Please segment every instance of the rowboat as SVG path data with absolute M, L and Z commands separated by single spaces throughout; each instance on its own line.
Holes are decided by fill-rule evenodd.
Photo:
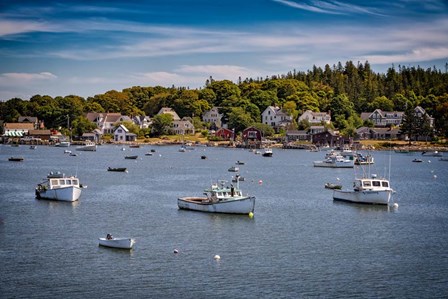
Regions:
M 135 243 L 135 239 L 129 238 L 110 238 L 112 239 L 104 238 L 99 238 L 99 245 L 101 246 L 113 248 L 124 249 L 132 249 Z
M 125 159 L 136 159 L 139 157 L 136 155 L 132 156 L 125 156 Z
M 122 168 L 118 167 L 114 168 L 112 167 L 108 167 L 108 169 L 106 170 L 113 172 L 126 172 L 127 170 L 127 168 L 123 167 Z

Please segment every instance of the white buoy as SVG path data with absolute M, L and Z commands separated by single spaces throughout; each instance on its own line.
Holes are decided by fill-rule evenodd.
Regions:
M 398 208 L 400 206 L 396 203 L 394 203 L 393 206 L 394 208 Z
M 339 177 L 335 178 L 339 181 L 340 180 Z
M 428 160 L 428 163 L 431 163 L 431 160 Z
M 434 177 L 435 180 L 437 177 L 437 175 L 432 176 Z
M 220 256 L 219 255 L 215 255 L 214 258 L 216 260 L 220 260 Z
M 174 253 L 177 254 L 179 252 L 178 249 L 174 249 Z

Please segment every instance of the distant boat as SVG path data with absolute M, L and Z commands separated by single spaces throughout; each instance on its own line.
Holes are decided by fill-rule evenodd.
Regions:
M 37 199 L 47 199 L 72 202 L 78 200 L 81 195 L 82 186 L 81 186 L 78 178 L 74 176 L 66 176 L 60 172 L 50 172 L 47 177 L 44 181 L 38 184 L 35 190 L 35 194 Z
M 127 168 L 123 167 L 122 168 L 118 168 L 108 167 L 108 169 L 106 170 L 113 172 L 126 172 L 127 170 Z
M 137 159 L 138 157 L 138 155 L 135 155 L 131 156 L 125 156 L 125 159 Z
M 147 156 L 151 156 L 154 154 L 152 152 L 148 152 L 144 154 Z
M 229 186 L 225 186 L 226 181 L 219 181 L 218 184 L 214 184 L 208 189 L 204 190 L 206 196 L 202 197 L 184 197 L 178 198 L 178 207 L 181 209 L 197 211 L 215 213 L 244 214 L 249 214 L 254 211 L 255 201 L 255 196 L 244 195 L 239 187 L 238 180 L 235 188 L 233 185 Z
M 425 151 L 421 153 L 423 154 L 421 155 L 425 156 L 440 157 L 442 157 L 442 153 L 441 153 L 437 151 L 428 151 L 430 152 Z
M 273 153 L 272 149 L 268 148 L 264 149 L 264 150 L 262 154 L 263 157 L 272 157 L 273 155 Z
M 243 165 L 246 163 L 243 161 L 238 160 L 237 162 L 236 160 L 236 165 Z
M 323 186 L 327 189 L 342 189 L 342 185 L 340 185 L 332 183 L 327 183 Z
M 35 148 L 36 150 L 36 145 L 30 145 L 30 149 L 34 150 Z
M 203 155 L 202 154 L 201 159 L 207 159 L 207 156 Z
M 416 162 L 419 163 L 424 161 L 422 159 L 418 159 L 416 158 L 412 160 L 412 162 Z
M 24 160 L 24 158 L 22 157 L 11 157 L 7 160 L 15 162 L 20 162 Z
M 448 157 L 442 157 L 438 160 L 443 161 L 448 161 Z
M 99 245 L 101 246 L 113 248 L 124 249 L 132 249 L 135 243 L 135 240 L 131 238 L 110 238 L 112 239 L 104 238 L 99 238 Z
M 132 144 L 128 146 L 130 147 L 128 148 L 140 148 L 140 145 L 138 144 Z
M 72 152 L 69 150 L 64 150 L 64 153 L 69 154 Z
M 239 167 L 233 166 L 229 168 L 228 171 L 231 172 L 238 172 L 239 171 Z
M 55 147 L 68 147 L 70 146 L 70 142 L 68 141 L 61 141 L 57 143 L 56 142 Z
M 314 161 L 313 163 L 314 167 L 339 168 L 353 168 L 354 166 L 354 160 L 350 159 L 346 159 L 340 155 L 331 155 L 324 160 L 322 161 Z
M 354 163 L 356 165 L 365 165 L 374 164 L 374 157 L 371 155 L 370 154 L 364 155 L 360 153 L 355 154 Z
M 76 150 L 79 151 L 95 151 L 97 150 L 97 146 L 94 142 L 90 141 L 86 141 L 84 144 L 84 145 L 76 147 Z

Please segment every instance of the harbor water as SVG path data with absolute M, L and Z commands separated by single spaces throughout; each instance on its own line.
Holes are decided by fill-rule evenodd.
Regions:
M 97 152 L 77 152 L 74 147 L 64 148 L 39 146 L 33 151 L 27 146 L 14 147 L 0 144 L 0 298 L 342 298 L 440 298 L 448 296 L 448 163 L 436 157 L 422 157 L 420 153 L 369 152 L 375 157 L 375 164 L 369 169 L 341 169 L 313 168 L 313 161 L 322 159 L 325 152 L 274 149 L 272 157 L 264 157 L 243 149 L 199 147 L 181 153 L 178 146 L 145 146 L 133 148 L 111 145 L 99 146 Z M 231 183 L 232 173 L 227 170 L 239 160 L 246 163 L 238 166 L 245 181 L 239 184 L 243 192 L 256 196 L 254 215 L 222 215 L 178 210 L 177 197 L 201 194 L 212 183 L 223 178 Z M 396 206 L 373 206 L 333 202 L 332 190 L 324 189 L 326 182 L 342 184 L 344 188 L 351 188 L 355 174 L 364 170 L 382 176 L 390 176 Z M 50 171 L 60 171 L 68 175 L 77 175 L 85 187 L 79 201 L 71 203 L 35 199 L 34 188 Z M 98 246 L 98 237 L 105 237 L 108 232 L 116 237 L 132 237 L 137 241 L 133 250 L 118 250 Z M 107 167 L 126 167 L 129 172 L 108 172 Z M 8 157 L 24 157 L 23 162 L 9 162 Z M 139 155 L 137 160 L 124 159 L 125 155 Z M 414 158 L 422 158 L 424 163 L 411 163 Z M 77 156 L 65 154 L 64 149 L 72 150 Z M 144 154 L 155 148 L 151 156 Z

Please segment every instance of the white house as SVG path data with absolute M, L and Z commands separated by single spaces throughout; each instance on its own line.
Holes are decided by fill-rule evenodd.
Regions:
M 115 129 L 114 134 L 114 141 L 117 142 L 132 142 L 136 140 L 136 134 L 132 133 L 130 133 L 128 129 L 122 124 Z
M 361 118 L 363 121 L 368 120 L 372 121 L 375 127 L 382 127 L 394 125 L 394 126 L 398 126 L 401 124 L 404 112 L 394 111 L 391 112 L 383 111 L 381 109 L 377 109 L 370 113 L 366 112 L 361 113 Z
M 184 117 L 183 119 L 179 120 L 174 120 L 172 124 L 171 130 L 172 130 L 174 134 L 181 135 L 191 134 L 195 134 L 195 129 L 193 124 L 190 118 Z
M 86 117 L 89 121 L 94 122 L 97 126 L 97 128 L 101 130 L 102 134 L 112 134 L 114 133 L 115 125 L 116 123 L 124 121 L 133 121 L 127 116 L 122 115 L 119 113 L 102 113 L 90 112 L 88 113 L 87 113 Z
M 323 123 L 330 124 L 331 122 L 331 116 L 329 113 L 323 112 L 314 112 L 310 110 L 306 110 L 298 119 L 298 123 L 299 122 L 303 120 L 307 120 L 311 125 L 321 124 Z
M 218 107 L 214 107 L 208 111 L 205 112 L 202 117 L 203 122 L 209 123 L 216 128 L 221 128 L 222 126 L 222 117 L 223 115 L 219 113 L 219 111 Z
M 285 111 L 278 107 L 273 106 L 269 106 L 263 111 L 262 116 L 262 123 L 269 125 L 274 128 L 285 127 L 290 124 L 291 124 L 292 120 L 292 117 L 285 112 Z

